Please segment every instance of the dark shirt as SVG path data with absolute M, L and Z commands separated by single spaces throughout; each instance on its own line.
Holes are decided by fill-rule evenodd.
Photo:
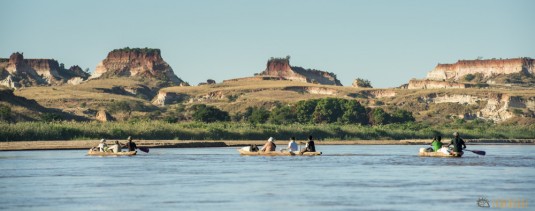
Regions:
M 126 146 L 128 147 L 128 151 L 135 151 L 137 147 L 135 143 L 133 142 L 127 142 Z
M 309 140 L 308 143 L 307 150 L 305 150 L 309 152 L 313 152 L 317 151 L 315 149 L 315 145 L 313 140 Z
M 453 145 L 453 151 L 456 152 L 462 152 L 462 147 L 466 148 L 466 146 L 464 140 L 459 137 L 455 137 L 457 138 L 452 139 L 450 145 Z

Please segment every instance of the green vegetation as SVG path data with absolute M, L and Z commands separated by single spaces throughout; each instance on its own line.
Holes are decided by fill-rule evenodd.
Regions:
M 212 106 L 207 106 L 203 104 L 200 104 L 192 106 L 193 113 L 192 117 L 195 121 L 206 122 L 227 121 L 231 120 L 230 119 L 228 112 L 223 111 L 216 108 Z
M 355 82 L 358 87 L 367 88 L 373 88 L 370 81 L 366 79 L 358 78 L 357 79 L 356 77 Z
M 472 74 L 468 74 L 464 76 L 464 79 L 467 81 L 472 81 L 475 77 L 476 76 Z
M 283 139 L 293 136 L 304 140 L 310 133 L 319 139 L 332 140 L 361 140 L 404 139 L 419 139 L 430 138 L 438 134 L 442 134 L 445 140 L 449 139 L 454 131 L 460 132 L 463 138 L 516 139 L 529 139 L 535 137 L 535 125 L 518 126 L 504 125 L 495 125 L 488 123 L 475 121 L 462 123 L 455 123 L 438 126 L 412 122 L 401 124 L 366 126 L 355 124 L 287 124 L 283 125 L 219 122 L 211 123 L 193 122 L 171 123 L 163 121 L 115 122 L 102 123 L 98 122 L 79 122 L 58 121 L 54 122 L 21 122 L 12 124 L 0 122 L 0 141 L 43 140 L 69 140 L 84 139 L 117 138 L 131 136 L 141 139 L 168 140 L 264 140 L 268 137 L 272 136 L 278 139 Z
M 11 117 L 11 107 L 3 104 L 0 104 L 0 121 L 9 121 Z

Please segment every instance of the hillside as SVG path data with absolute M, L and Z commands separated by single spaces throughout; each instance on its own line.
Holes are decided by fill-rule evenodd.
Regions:
M 271 109 L 275 103 L 292 104 L 302 100 L 315 99 L 329 97 L 336 98 L 353 99 L 368 107 L 383 107 L 388 110 L 393 110 L 399 108 L 412 112 L 417 121 L 446 122 L 458 119 L 472 120 L 478 118 L 500 122 L 516 118 L 535 118 L 535 89 L 517 89 L 513 90 L 499 89 L 432 89 L 419 91 L 402 89 L 362 89 L 350 87 L 342 87 L 287 81 L 259 80 L 257 81 L 231 81 L 216 85 L 193 87 L 169 87 L 161 90 L 153 103 L 159 106 L 168 106 L 174 104 L 204 104 L 213 105 L 232 113 L 239 112 L 250 106 L 259 106 Z

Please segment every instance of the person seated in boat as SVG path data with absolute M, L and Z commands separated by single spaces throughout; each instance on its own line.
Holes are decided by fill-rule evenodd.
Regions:
M 259 150 L 259 149 L 256 144 L 252 144 L 250 147 L 250 151 L 253 152 L 258 152 Z
M 441 136 L 439 134 L 437 137 L 436 135 L 431 143 L 432 148 L 428 148 L 428 152 L 435 152 L 439 151 L 443 144 L 442 144 L 441 140 Z
M 313 142 L 313 137 L 311 136 L 310 135 L 304 149 L 301 150 L 301 153 L 310 152 L 316 152 L 315 147 L 314 140 Z
M 464 141 L 460 136 L 458 132 L 455 132 L 453 133 L 454 137 L 448 146 L 449 147 L 453 145 L 453 149 L 451 154 L 456 153 L 461 153 L 463 152 L 462 149 L 466 149 L 466 146 Z
M 253 144 L 249 146 L 242 147 L 241 150 L 251 152 L 257 152 L 259 151 L 258 147 L 254 144 Z
M 121 145 L 117 139 L 114 144 L 115 145 L 110 146 L 109 149 L 110 150 L 114 153 L 117 153 L 122 151 Z
M 298 150 L 298 146 L 296 142 L 295 141 L 295 137 L 291 137 L 290 139 L 290 143 L 289 141 L 287 149 L 290 152 L 297 152 Z
M 264 145 L 260 151 L 265 152 L 274 151 L 276 150 L 276 146 L 274 142 L 274 138 L 272 137 L 270 137 L 266 143 Z
M 127 140 L 129 141 L 124 145 L 124 147 L 128 148 L 129 153 L 130 151 L 134 151 L 138 148 L 137 147 L 135 143 L 134 141 L 133 143 L 131 136 L 129 136 Z
M 106 152 L 108 150 L 108 146 L 106 142 L 106 139 L 101 139 L 99 145 L 97 147 L 98 151 L 102 152 Z

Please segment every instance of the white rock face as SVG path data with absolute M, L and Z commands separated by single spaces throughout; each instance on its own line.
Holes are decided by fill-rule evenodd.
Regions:
M 79 77 L 75 77 L 67 81 L 67 83 L 73 85 L 77 85 L 83 82 L 84 80 L 83 78 Z
M 468 74 L 482 74 L 486 78 L 496 75 L 519 73 L 523 72 L 531 75 L 535 74 L 535 64 L 534 59 L 526 58 L 520 58 L 516 59 L 503 59 L 481 60 L 461 60 L 453 64 L 438 64 L 432 71 L 427 74 L 427 79 L 434 80 L 447 80 L 452 79 L 457 80 Z
M 486 102 L 486 106 L 476 113 L 476 117 L 483 119 L 491 120 L 498 123 L 514 117 L 514 114 L 510 111 L 514 108 L 526 108 L 530 110 L 535 110 L 535 98 L 524 99 L 520 97 L 506 95 L 504 94 L 494 94 L 487 97 L 481 97 L 469 95 L 448 95 L 432 97 L 424 99 L 427 103 L 456 103 L 466 105 L 475 105 L 480 102 Z

